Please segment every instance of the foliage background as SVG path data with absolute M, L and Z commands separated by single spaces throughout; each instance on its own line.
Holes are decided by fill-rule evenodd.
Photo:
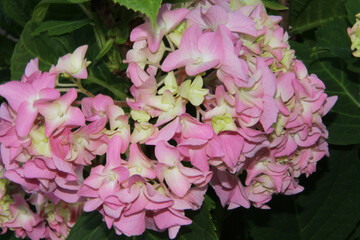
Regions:
M 270 14 L 288 16 L 283 26 L 288 27 L 292 46 L 296 51 L 297 58 L 303 60 L 308 68 L 309 73 L 315 73 L 327 85 L 326 94 L 339 96 L 338 102 L 324 120 L 329 130 L 330 158 L 321 160 L 318 164 L 317 172 L 307 178 L 303 177 L 300 182 L 306 189 L 297 196 L 275 196 L 270 203 L 271 210 L 247 209 L 240 209 L 229 211 L 221 207 L 219 201 L 210 189 L 204 205 L 200 211 L 188 214 L 194 220 L 193 224 L 181 229 L 177 239 L 222 239 L 285 240 L 289 239 L 300 240 L 332 239 L 337 240 L 353 240 L 360 239 L 360 103 L 360 61 L 351 55 L 350 42 L 345 29 L 355 23 L 354 15 L 360 11 L 360 0 L 302 0 L 280 1 L 287 3 L 289 9 L 285 10 L 274 1 L 265 1 Z M 154 22 L 159 8 L 162 2 L 179 2 L 187 0 L 162 1 L 158 0 L 6 0 L 0 0 L 0 81 L 3 82 L 20 78 L 28 61 L 39 56 L 41 69 L 48 70 L 52 64 L 56 64 L 57 59 L 81 45 L 89 43 L 89 50 L 86 56 L 92 63 L 88 68 L 89 78 L 83 82 L 84 86 L 95 94 L 100 92 L 121 100 L 127 96 L 130 83 L 123 74 L 127 66 L 121 62 L 130 46 L 128 39 L 130 29 L 142 22 L 139 13 L 145 14 Z M 98 213 L 87 213 L 82 215 L 70 233 L 68 239 L 72 240 L 87 239 L 128 239 L 123 236 L 117 236 L 112 230 L 108 230 Z M 167 239 L 167 234 L 148 231 L 143 235 L 131 239 Z M 0 239 L 16 239 L 11 231 Z

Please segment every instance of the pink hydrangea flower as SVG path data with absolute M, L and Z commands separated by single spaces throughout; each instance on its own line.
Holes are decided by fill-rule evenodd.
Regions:
M 59 58 L 59 59 L 56 66 L 52 66 L 50 70 L 51 75 L 52 74 L 56 74 L 63 73 L 71 76 L 75 78 L 84 79 L 86 79 L 88 75 L 86 67 L 91 62 L 89 62 L 85 59 L 85 55 L 88 47 L 88 45 L 84 45 L 80 47 L 78 47 L 71 55 L 70 53 L 65 55 L 65 56 Z

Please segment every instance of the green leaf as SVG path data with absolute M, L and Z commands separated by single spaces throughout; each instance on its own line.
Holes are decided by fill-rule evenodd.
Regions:
M 360 118 L 360 103 L 359 92 L 360 90 L 359 77 L 347 71 L 347 66 L 345 62 L 335 58 L 326 58 L 320 59 L 320 58 L 310 67 L 310 71 L 316 73 L 320 79 L 322 79 L 326 86 L 326 93 L 331 96 L 337 95 L 338 99 L 335 105 L 330 112 L 325 118 L 327 127 L 330 133 L 328 141 L 329 143 L 342 145 L 355 144 L 360 143 Z
M 89 71 L 88 78 L 84 81 L 98 85 L 106 89 L 112 93 L 117 98 L 115 99 L 125 100 L 127 96 L 125 92 L 125 89 L 121 87 L 115 86 L 114 82 L 108 81 L 113 77 L 111 73 L 107 70 L 107 68 L 102 65 L 90 65 L 88 68 Z
M 103 47 L 98 54 L 94 60 L 94 62 L 95 62 L 102 58 L 112 47 L 115 40 L 112 38 L 108 40 L 107 40 Z
M 71 32 L 82 27 L 83 27 L 91 22 L 91 20 L 89 19 L 82 19 L 84 20 L 70 21 L 49 21 L 43 22 L 32 32 L 32 36 L 36 36 L 43 32 L 47 31 L 48 32 L 48 36 L 54 36 L 61 35 L 66 33 Z
M 312 0 L 293 0 L 289 1 L 290 8 L 289 6 L 290 23 L 290 26 L 293 26 L 294 21 L 296 20 L 298 16 L 302 13 L 307 6 Z
M 212 221 L 210 211 L 215 208 L 215 203 L 211 199 L 206 196 L 204 203 L 198 213 L 195 213 L 195 215 L 190 217 L 193 221 L 192 225 L 182 227 L 179 232 L 177 239 L 184 240 L 194 240 L 192 239 L 201 240 L 217 240 L 218 238 L 215 230 L 215 226 Z
M 268 211 L 260 210 L 253 210 L 247 213 L 246 217 L 250 219 L 249 224 L 250 233 L 254 240 L 318 240 L 322 239 L 331 240 L 338 240 L 345 239 L 355 229 L 360 217 L 360 193 L 359 189 L 360 183 L 360 162 L 357 148 L 339 148 L 337 149 L 331 149 L 330 154 L 331 158 L 321 160 L 318 167 L 318 171 L 307 179 L 304 192 L 294 197 L 285 196 L 274 199 L 271 204 L 272 210 Z
M 0 62 L 0 70 L 2 66 L 9 66 L 12 53 L 15 46 L 15 42 L 12 41 L 5 37 L 0 35 L 0 57 L 1 55 Z
M 188 2 L 190 0 L 163 0 L 162 3 L 164 4 L 165 3 L 169 3 L 173 4 L 180 3 Z
M 126 7 L 135 11 L 138 11 L 148 16 L 154 27 L 155 25 L 157 16 L 159 9 L 161 6 L 161 0 L 135 0 L 137 1 L 131 0 L 112 0 L 115 2 Z
M 31 15 L 32 11 L 36 4 L 37 4 L 38 0 L 2 0 L 2 9 L 7 15 L 9 17 L 19 24 L 23 26 L 25 25 L 27 21 L 31 19 Z
M 346 9 L 348 14 L 348 19 L 353 25 L 356 21 L 354 20 L 356 19 L 355 16 L 357 13 L 360 13 L 360 0 L 347 0 L 345 4 Z
M 39 22 L 43 21 L 47 13 L 50 6 L 56 5 L 57 10 L 59 10 L 58 8 L 60 4 L 71 5 L 73 6 L 68 7 L 68 10 L 64 12 L 65 11 L 59 11 L 51 12 L 52 17 L 54 17 L 54 13 L 56 13 L 60 14 L 61 18 L 59 19 L 64 20 L 65 16 L 69 14 L 72 15 L 74 10 L 76 11 L 78 9 L 74 8 L 74 4 L 86 2 L 91 1 L 89 0 L 43 0 L 37 4 L 32 14 L 32 21 L 35 22 Z
M 283 10 L 288 10 L 288 8 L 287 7 L 280 4 L 276 2 L 266 0 L 262 0 L 262 2 L 266 8 L 273 10 L 278 10 L 276 11 Z
M 24 46 L 22 38 L 20 38 L 15 47 L 11 58 L 10 63 L 11 80 L 20 80 L 22 75 L 24 74 L 24 71 L 27 64 L 32 58 L 36 57 L 31 54 Z
M 46 3 L 44 3 L 40 2 L 34 9 L 33 11 L 31 20 L 34 22 L 39 22 L 43 21 L 45 17 L 48 10 L 50 4 Z
M 77 46 L 73 46 L 70 39 L 66 37 L 62 36 L 54 37 L 49 37 L 44 33 L 36 37 L 32 37 L 31 34 L 37 26 L 37 25 L 29 21 L 25 26 L 22 34 L 19 41 L 16 46 L 13 54 L 11 60 L 11 75 L 12 79 L 20 79 L 23 73 L 27 63 L 33 58 L 39 57 L 40 69 L 48 71 L 52 65 L 57 63 L 58 58 L 68 53 L 73 51 Z
M 293 28 L 291 31 L 292 34 L 299 33 L 315 28 L 325 23 L 341 17 L 346 17 L 346 12 L 344 2 L 344 0 L 315 0 L 311 1 L 303 11 L 292 23 Z
M 92 0 L 69 0 L 71 4 L 72 3 L 80 3 L 89 2 Z
M 9 230 L 3 235 L 1 235 L 1 239 L 4 240 L 17 240 L 21 238 L 17 238 L 14 233 L 13 231 Z
M 65 239 L 70 240 L 103 240 L 107 239 L 111 232 L 107 229 L 106 225 L 102 220 L 102 215 L 98 212 L 96 211 L 88 213 L 84 213 L 79 217 L 74 226 L 71 230 L 67 238 Z
M 360 221 L 359 221 L 356 227 L 356 229 L 354 229 L 354 230 L 346 240 L 359 240 L 360 238 Z
M 347 22 L 346 18 L 340 18 L 335 20 L 328 22 L 322 25 L 315 33 L 317 41 L 317 48 L 329 50 L 334 55 L 341 58 L 353 58 L 351 52 L 350 45 L 351 47 L 351 42 L 346 30 L 348 26 L 348 22 Z
M 15 37 L 21 36 L 20 35 L 21 33 L 23 28 L 22 26 L 18 24 L 13 20 L 5 13 L 4 12 L 2 8 L 2 3 L 0 0 L 0 25 L 2 29 L 6 31 L 6 34 L 9 34 L 14 36 Z

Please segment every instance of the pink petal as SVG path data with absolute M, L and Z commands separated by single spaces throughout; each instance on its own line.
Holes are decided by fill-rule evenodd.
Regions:
M 162 13 L 162 17 L 166 25 L 166 29 L 168 33 L 169 32 L 179 24 L 186 16 L 189 12 L 189 10 L 184 8 L 179 8 L 177 9 L 165 11 Z M 160 14 L 160 9 L 159 12 Z
M 173 226 L 184 225 L 188 225 L 192 223 L 192 221 L 184 215 L 183 211 L 178 211 L 173 209 L 171 210 L 166 209 L 156 212 L 154 215 L 154 220 L 156 224 L 157 227 L 161 229 L 165 229 Z
M 271 97 L 272 96 L 265 95 L 263 98 L 263 112 L 260 118 L 260 121 L 263 127 L 265 132 L 276 122 L 279 110 L 276 100 Z
M 165 179 L 167 184 L 173 193 L 174 192 L 177 196 L 182 197 L 188 192 L 189 188 L 190 190 L 191 183 L 188 178 L 183 175 L 177 167 L 171 169 L 167 169 L 165 175 Z
M 238 11 L 234 11 L 229 13 L 229 20 L 227 24 L 226 25 L 231 31 L 236 32 L 248 34 L 252 36 L 257 37 L 257 31 L 255 27 L 255 23 L 251 18 L 244 15 Z
M 168 166 L 172 166 L 179 161 L 180 157 L 180 153 L 179 152 L 176 148 L 167 143 L 167 142 L 162 141 L 158 143 L 155 148 L 155 155 L 160 163 L 167 164 Z
M 90 212 L 95 210 L 99 208 L 103 203 L 103 201 L 99 198 L 94 198 L 96 199 L 91 199 L 87 200 L 83 208 L 85 212 Z
M 24 177 L 27 178 L 33 178 L 50 179 L 54 179 L 56 175 L 56 173 L 46 168 L 44 169 L 37 167 L 35 163 L 31 161 L 29 161 L 25 163 L 23 167 L 24 167 Z
M 127 236 L 140 235 L 145 231 L 145 210 L 138 213 L 131 215 L 127 216 L 123 215 L 117 220 L 113 224 L 115 228 L 116 228 L 122 232 Z
M 180 121 L 178 117 L 171 122 L 167 124 L 159 131 L 157 135 L 146 142 L 146 144 L 151 145 L 156 145 L 161 141 L 167 141 L 171 139 L 175 134 L 177 132 L 180 125 Z
M 11 108 L 15 110 L 17 112 L 22 102 L 27 100 L 31 100 L 30 98 L 36 95 L 36 91 L 32 88 L 30 84 L 25 83 L 17 81 L 11 81 L 4 84 L 0 85 L 0 95 L 5 98 L 8 102 Z
M 66 190 L 66 189 L 57 188 L 54 192 L 54 195 L 64 201 L 68 203 L 76 203 L 80 201 L 81 199 L 82 198 L 77 195 L 77 191 Z
M 25 76 L 29 77 L 32 73 L 39 71 L 39 58 L 33 58 L 35 59 L 31 59 L 29 63 L 26 65 L 25 72 Z
M 208 171 L 209 169 L 208 157 L 206 153 L 206 146 L 204 146 L 200 148 L 193 148 L 189 149 L 190 160 L 192 165 L 196 167 L 202 171 Z
M 28 102 L 29 101 L 25 101 L 21 103 L 19 107 L 15 125 L 17 134 L 20 136 L 18 137 L 23 137 L 27 135 L 30 131 L 36 118 L 38 113 L 36 108 L 33 107 L 33 104 Z
M 106 164 L 105 168 L 107 169 L 111 168 L 110 169 L 115 167 L 120 166 L 121 160 L 120 156 L 120 152 L 122 144 L 122 140 L 120 136 L 118 135 L 114 135 L 109 142 L 108 145 L 107 149 Z
M 69 92 L 67 92 L 62 96 L 61 96 L 59 100 L 57 100 L 60 104 L 65 106 L 69 106 L 75 101 L 77 97 L 77 93 L 76 89 L 72 88 L 67 91 Z
M 50 100 L 54 100 L 59 98 L 60 96 L 60 94 L 58 90 L 56 89 L 48 88 L 44 88 L 40 90 L 39 93 L 40 98 L 38 99 Z

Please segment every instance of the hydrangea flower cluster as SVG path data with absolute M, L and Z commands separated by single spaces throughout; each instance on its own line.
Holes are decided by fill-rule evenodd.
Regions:
M 112 98 L 101 94 L 76 101 L 78 95 L 74 87 L 61 96 L 59 76 L 86 80 L 88 62 L 85 58 L 87 46 L 78 47 L 73 54 L 64 55 L 48 72 L 40 72 L 37 58 L 30 61 L 21 80 L 8 82 L 0 86 L 0 95 L 8 101 L 0 106 L 1 175 L 0 184 L 0 227 L 5 231 L 10 228 L 20 237 L 60 239 L 66 236 L 82 211 L 100 211 L 109 229 L 113 226 L 117 234 L 140 235 L 147 229 L 168 232 L 171 239 L 175 238 L 181 226 L 191 224 L 192 220 L 185 216 L 185 210 L 196 210 L 200 208 L 209 184 L 214 189 L 222 204 L 229 209 L 252 206 L 265 209 L 273 194 L 295 195 L 304 189 L 297 181 L 301 174 L 309 175 L 315 171 L 317 161 L 329 154 L 326 141 L 328 133 L 321 119 L 336 102 L 337 97 L 329 97 L 324 93 L 325 85 L 313 74 L 309 75 L 303 63 L 296 58 L 288 43 L 288 34 L 278 25 L 281 17 L 269 16 L 260 1 L 249 1 L 203 0 L 175 5 L 165 4 L 161 7 L 154 29 L 149 19 L 131 31 L 130 40 L 135 43 L 125 58 L 128 65 L 127 73 L 133 85 L 130 89 L 131 97 L 125 100 L 129 110 L 125 112 Z M 99 157 L 106 155 L 104 162 Z M 151 157 L 146 154 L 153 150 Z

